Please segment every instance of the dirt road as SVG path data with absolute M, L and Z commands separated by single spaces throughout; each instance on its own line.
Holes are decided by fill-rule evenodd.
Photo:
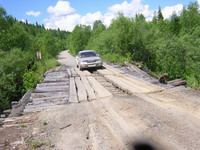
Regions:
M 110 66 L 105 65 L 106 69 L 94 71 L 89 73 L 86 71 L 80 72 L 74 68 L 74 59 L 66 51 L 61 53 L 59 62 L 63 63 L 69 67 L 70 75 L 70 82 L 75 84 L 74 89 L 77 95 L 71 95 L 71 101 L 75 98 L 78 102 L 71 102 L 67 105 L 63 105 L 58 108 L 39 112 L 34 115 L 38 117 L 31 126 L 33 130 L 31 130 L 32 138 L 44 141 L 51 140 L 50 146 L 44 145 L 38 149 L 73 150 L 121 150 L 136 149 L 151 145 L 154 149 L 171 150 L 200 150 L 200 95 L 198 91 L 182 88 L 166 88 L 143 80 L 120 71 Z M 95 93 L 92 98 L 91 90 Z M 86 98 L 84 97 L 84 93 L 86 93 Z M 46 125 L 40 125 L 44 123 L 45 121 Z

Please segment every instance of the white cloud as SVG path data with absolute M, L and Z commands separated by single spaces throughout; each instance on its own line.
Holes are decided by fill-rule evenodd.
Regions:
M 181 4 L 177 4 L 177 5 L 169 7 L 166 7 L 163 9 L 162 10 L 163 17 L 166 19 L 166 18 L 170 18 L 170 17 L 173 13 L 174 11 L 177 15 L 178 14 L 182 11 L 184 6 Z
M 56 6 L 52 7 L 54 6 L 49 6 L 47 10 L 48 12 L 49 13 L 55 16 L 59 16 L 68 15 L 74 13 L 75 9 L 71 7 L 69 2 L 67 1 L 63 1 L 61 0 L 57 2 Z
M 149 5 L 146 5 L 142 4 L 142 0 L 133 0 L 129 3 L 126 1 L 122 2 L 124 3 L 114 5 L 110 7 L 109 6 L 109 11 L 114 14 L 116 15 L 119 12 L 123 13 L 125 16 L 130 17 L 136 17 L 134 16 L 138 13 L 142 13 L 145 17 L 148 17 L 153 13 L 150 9 L 149 11 Z
M 46 24 L 45 28 L 46 27 L 47 28 L 56 29 L 60 28 L 59 29 L 68 31 L 72 31 L 75 26 L 75 25 L 80 24 L 81 16 L 78 14 L 70 14 L 72 15 L 60 16 L 61 17 L 54 16 L 44 20 Z
M 42 13 L 39 11 L 30 11 L 25 13 L 30 16 L 32 16 L 37 17 Z
M 200 0 L 198 0 L 198 4 L 200 5 Z
M 84 16 L 81 18 L 81 24 L 92 25 L 93 25 L 94 21 L 97 20 L 102 20 L 102 16 L 101 12 L 97 11 L 99 12 L 93 13 L 88 13 Z
M 107 13 L 103 14 L 99 11 L 98 11 L 94 13 L 87 13 L 86 15 L 82 16 L 78 14 L 75 13 L 75 9 L 71 7 L 69 1 L 59 0 L 56 5 L 48 7 L 47 11 L 50 15 L 51 14 L 48 18 L 44 20 L 46 27 L 47 28 L 51 28 L 55 29 L 59 28 L 62 30 L 72 31 L 74 27 L 78 24 L 83 24 L 90 25 L 92 26 L 95 20 L 102 20 L 103 23 L 107 26 L 111 25 L 112 20 L 116 18 L 119 12 L 123 13 L 125 16 L 130 17 L 135 17 L 135 15 L 139 13 L 144 15 L 147 21 L 151 21 L 154 15 L 154 10 L 150 10 L 149 5 L 145 5 L 143 4 L 143 0 L 133 0 L 129 3 L 130 2 L 125 1 L 120 4 L 112 5 L 114 6 L 108 7 Z M 169 18 L 172 14 L 174 12 L 178 13 L 183 9 L 183 5 L 179 4 L 177 5 L 163 8 L 162 11 L 164 18 Z
M 69 2 L 67 1 L 60 1 L 62 0 L 58 1 L 56 5 L 48 7 L 47 12 L 50 14 L 52 14 L 49 18 L 45 19 L 46 27 L 49 28 L 60 28 L 61 30 L 65 30 L 72 31 L 73 27 L 77 24 L 80 24 L 93 25 L 94 21 L 97 20 L 102 20 L 103 23 L 107 26 L 109 26 L 111 22 L 118 14 L 120 12 L 124 13 L 125 16 L 129 17 L 133 17 L 138 13 L 143 13 L 146 17 L 150 17 L 152 13 L 154 12 L 149 10 L 149 6 L 148 5 L 144 5 L 142 4 L 142 0 L 133 0 L 129 3 L 126 1 L 122 2 L 124 3 L 114 5 L 108 8 L 108 12 L 104 14 L 100 13 L 102 12 L 88 13 L 83 16 L 78 15 L 80 14 L 75 14 L 75 9 L 71 7 Z

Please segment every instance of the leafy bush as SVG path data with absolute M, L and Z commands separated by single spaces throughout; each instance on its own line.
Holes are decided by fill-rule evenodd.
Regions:
M 28 71 L 24 73 L 23 78 L 23 91 L 21 92 L 25 93 L 29 90 L 35 88 L 36 84 L 40 81 L 39 77 L 37 76 L 35 72 L 31 71 Z
M 36 85 L 43 80 L 43 76 L 44 72 L 48 69 L 59 65 L 59 63 L 55 60 L 57 59 L 51 58 L 53 59 L 48 59 L 45 61 L 39 61 L 35 63 L 32 69 L 33 70 L 28 70 L 24 73 L 23 78 L 23 90 L 22 92 L 24 93 L 31 89 L 35 88 Z

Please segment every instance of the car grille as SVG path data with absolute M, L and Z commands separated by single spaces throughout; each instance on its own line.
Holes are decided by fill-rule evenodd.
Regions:
M 92 63 L 97 61 L 99 60 L 87 60 L 87 63 Z

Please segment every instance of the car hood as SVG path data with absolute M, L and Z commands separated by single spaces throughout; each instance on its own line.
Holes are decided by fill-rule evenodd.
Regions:
M 100 57 L 87 57 L 83 58 L 80 58 L 80 61 L 90 60 L 89 61 L 100 59 Z

